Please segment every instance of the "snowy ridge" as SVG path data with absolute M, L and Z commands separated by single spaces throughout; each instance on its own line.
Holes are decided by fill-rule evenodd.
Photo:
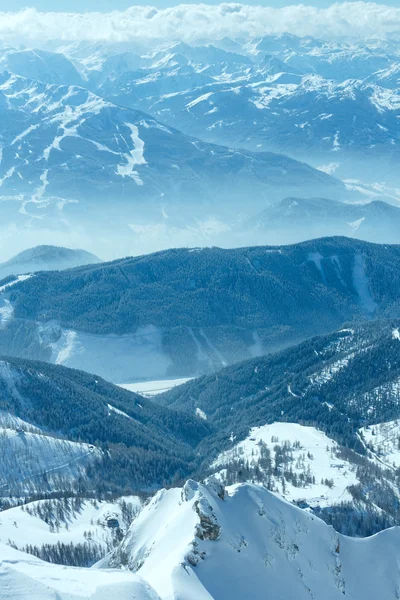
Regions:
M 250 484 L 234 486 L 225 490 L 215 482 L 205 486 L 189 480 L 182 489 L 161 490 L 142 511 L 134 522 L 121 546 L 98 566 L 128 567 L 149 582 L 164 600 L 180 599 L 212 600 L 242 600 L 251 596 L 255 600 L 265 600 L 265 589 L 275 600 L 285 600 L 289 598 L 338 600 L 345 596 L 352 600 L 394 599 L 400 590 L 400 577 L 398 569 L 400 530 L 395 528 L 362 540 L 342 536 L 314 516 L 280 499 L 261 487 Z M 365 569 L 365 564 L 374 564 L 374 569 Z

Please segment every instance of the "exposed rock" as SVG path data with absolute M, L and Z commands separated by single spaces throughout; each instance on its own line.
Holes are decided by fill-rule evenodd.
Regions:
M 212 540 L 216 540 L 220 537 L 221 529 L 220 525 L 219 525 L 215 514 L 212 507 L 204 497 L 199 497 L 201 498 L 194 503 L 194 508 L 199 516 L 200 522 L 196 528 L 196 535 L 199 539 L 203 540 L 207 539 Z
M 214 477 L 212 475 L 207 481 L 207 487 L 217 495 L 221 500 L 225 500 L 225 495 L 226 493 L 224 485 Z

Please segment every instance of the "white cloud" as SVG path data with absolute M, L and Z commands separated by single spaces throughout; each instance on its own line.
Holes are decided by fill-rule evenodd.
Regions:
M 0 39 L 9 43 L 21 42 L 31 44 L 54 40 L 71 41 L 89 40 L 120 41 L 140 41 L 153 40 L 158 42 L 179 40 L 188 41 L 201 38 L 210 40 L 222 37 L 257 36 L 287 32 L 299 35 L 309 35 L 328 38 L 341 36 L 384 37 L 388 34 L 400 31 L 400 8 L 386 6 L 381 4 L 358 2 L 332 4 L 324 9 L 302 5 L 289 6 L 277 9 L 272 7 L 222 3 L 218 5 L 180 5 L 162 10 L 151 7 L 135 6 L 125 11 L 113 11 L 106 14 L 98 13 L 63 13 L 41 12 L 30 8 L 19 12 L 0 12 Z

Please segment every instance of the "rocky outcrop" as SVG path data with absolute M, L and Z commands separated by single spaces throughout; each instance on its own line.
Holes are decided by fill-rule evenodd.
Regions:
M 201 540 L 209 539 L 215 541 L 220 537 L 221 532 L 221 528 L 218 522 L 212 507 L 206 499 L 201 496 L 194 504 L 194 508 L 199 517 L 199 523 L 196 528 L 196 536 Z

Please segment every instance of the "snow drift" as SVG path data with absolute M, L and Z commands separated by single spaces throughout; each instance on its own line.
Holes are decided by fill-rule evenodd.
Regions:
M 27 598 L 33 598 L 43 600 L 78 600 L 82 598 L 89 600 L 104 600 L 114 598 L 121 600 L 156 600 L 160 598 L 151 590 L 149 586 L 133 574 L 114 571 L 97 572 L 85 569 L 66 567 L 46 563 L 36 558 L 15 550 L 0 543 L 0 600 L 21 600 Z

